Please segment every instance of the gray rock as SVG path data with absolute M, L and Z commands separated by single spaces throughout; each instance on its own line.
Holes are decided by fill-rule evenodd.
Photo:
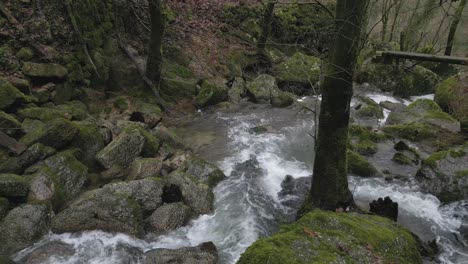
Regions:
M 139 158 L 134 161 L 131 165 L 130 170 L 128 174 L 127 180 L 131 180 L 142 179 L 150 177 L 156 177 L 160 176 L 160 174 L 162 167 L 162 163 L 161 159 L 157 158 Z
M 0 198 L 0 221 L 5 217 L 9 209 L 9 203 L 8 199 L 1 197 Z
M 236 77 L 233 82 L 231 87 L 228 93 L 229 101 L 229 102 L 234 103 L 238 103 L 242 100 L 242 96 L 245 94 L 246 90 L 246 84 L 242 77 Z
M 147 264 L 168 264 L 172 263 L 183 264 L 216 264 L 218 260 L 218 255 L 216 247 L 212 242 L 203 243 L 196 247 L 191 247 L 176 249 L 157 249 L 148 251 L 145 255 Z
M 225 178 L 224 174 L 219 168 L 212 164 L 198 157 L 194 157 L 188 160 L 187 160 L 184 166 L 184 171 L 189 174 L 195 177 L 199 181 L 203 183 L 208 185 L 209 187 L 213 187 L 217 185 L 221 181 Z
M 200 182 L 195 178 L 189 174 L 183 172 L 179 170 L 177 170 L 168 175 L 167 180 L 166 179 L 167 184 L 164 189 L 163 198 L 163 202 L 174 202 L 183 201 L 187 205 L 197 214 L 204 214 L 209 213 L 212 209 L 214 196 L 211 189 L 206 185 Z M 180 200 L 166 201 L 165 197 L 173 191 L 181 194 Z
M 260 75 L 251 82 L 247 83 L 247 90 L 252 94 L 254 98 L 257 103 L 265 103 L 267 104 L 271 102 L 271 98 L 280 91 L 276 83 L 275 77 L 265 74 Z
M 55 216 L 52 220 L 52 231 L 56 233 L 77 232 L 88 230 L 102 230 L 108 232 L 119 232 L 137 236 L 142 234 L 142 212 L 140 207 L 137 202 L 122 194 L 107 192 L 100 190 L 93 190 L 85 193 L 76 201 L 67 208 Z
M 310 190 L 311 183 L 312 177 L 306 177 L 294 178 L 288 174 L 281 184 L 281 190 L 278 194 L 278 197 L 283 205 L 290 207 L 296 210 L 300 208 L 303 202 L 306 198 Z
M 54 181 L 53 177 L 57 178 L 57 175 L 53 173 L 50 169 L 43 168 L 30 177 L 32 178 L 30 185 L 30 188 L 28 196 L 28 201 L 43 201 L 52 200 L 56 193 L 56 188 L 59 188 Z
M 97 153 L 96 158 L 104 167 L 109 169 L 115 164 L 124 166 L 128 166 L 136 157 L 140 155 L 143 149 L 145 143 L 145 139 L 143 135 L 136 129 L 128 131 L 122 133 L 116 138 L 107 146 L 104 149 Z
M 43 125 L 39 126 L 36 130 L 30 132 L 20 139 L 20 143 L 21 142 L 27 145 L 32 145 L 36 143 L 40 143 L 54 148 L 59 149 L 71 142 L 78 131 L 78 129 L 73 123 L 66 119 L 62 118 L 58 118 L 47 122 Z
M 13 116 L 2 111 L 0 111 L 0 125 L 1 131 L 7 134 L 8 135 L 13 135 L 17 133 L 21 125 L 17 119 Z
M 115 183 L 107 184 L 102 188 L 103 192 L 119 194 L 124 195 L 130 198 L 138 203 L 144 211 L 152 212 L 153 211 L 162 205 L 162 198 L 164 183 L 161 179 L 155 178 L 146 178 L 146 179 Z
M 0 174 L 0 196 L 3 197 L 25 197 L 28 193 L 29 187 L 29 183 L 26 178 L 23 177 L 18 175 L 12 174 Z
M 50 64 L 37 63 L 29 62 L 25 62 L 22 68 L 22 72 L 26 75 L 33 78 L 52 78 L 65 79 L 68 74 L 68 72 L 66 68 L 60 65 L 56 64 L 48 63 Z
M 3 219 L 0 225 L 0 245 L 0 255 L 3 254 L 8 255 L 23 249 L 31 245 L 47 233 L 49 229 L 50 213 L 46 205 L 38 205 L 26 204 L 15 208 L 9 212 L 7 216 Z
M 99 127 L 94 122 L 78 121 L 74 122 L 74 124 L 78 129 L 78 131 L 71 143 L 71 146 L 78 148 L 82 151 L 83 155 L 82 162 L 87 166 L 91 168 L 97 167 L 97 163 L 95 159 L 95 156 L 98 151 L 102 150 L 105 146 Z
M 20 262 L 26 264 L 38 264 L 47 263 L 53 257 L 55 262 L 65 262 L 67 259 L 75 254 L 75 251 L 72 245 L 63 242 L 57 241 L 53 241 L 45 244 L 39 247 L 23 258 Z
M 4 162 L 0 164 L 0 172 L 11 173 L 22 174 L 25 169 L 38 161 L 42 160 L 52 155 L 56 152 L 55 149 L 46 146 L 40 143 L 36 143 L 27 149 L 18 157 L 13 157 Z
M 171 203 L 165 204 L 154 211 L 150 217 L 146 221 L 146 230 L 150 232 L 159 233 L 167 231 L 176 229 L 186 224 L 190 218 L 191 214 L 191 209 L 187 206 L 180 202 L 178 203 Z
M 421 187 L 421 189 L 436 196 L 443 202 L 449 202 L 468 198 L 468 145 L 431 154 L 422 164 L 416 175 L 416 179 Z

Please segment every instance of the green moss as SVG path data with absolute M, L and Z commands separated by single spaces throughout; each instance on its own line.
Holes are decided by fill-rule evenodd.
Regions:
M 410 232 L 390 220 L 376 216 L 345 213 L 340 214 L 315 210 L 307 214 L 294 224 L 282 226 L 281 231 L 272 237 L 260 239 L 247 249 L 240 259 L 239 264 L 258 264 L 263 263 L 280 264 L 338 263 L 412 263 L 423 263 L 417 249 L 417 244 Z
M 413 163 L 413 161 L 407 156 L 404 153 L 398 152 L 396 153 L 395 153 L 392 159 L 394 161 L 402 165 L 412 165 Z
M 354 125 L 350 125 L 349 129 L 349 133 L 350 137 L 354 138 L 358 138 L 360 141 L 364 141 L 369 140 L 376 143 L 390 138 L 390 136 L 386 134 L 377 132 L 372 130 L 371 128 L 368 128 L 361 126 L 353 124 Z
M 392 135 L 413 141 L 418 141 L 426 139 L 435 138 L 437 137 L 437 132 L 429 125 L 417 123 L 412 123 L 408 124 L 394 125 L 384 126 L 383 131 Z
M 179 64 L 165 60 L 162 67 L 162 77 L 161 90 L 164 95 L 175 98 L 184 98 L 188 97 L 190 98 L 196 95 L 197 91 L 197 87 L 198 79 L 196 79 L 193 73 L 186 67 L 180 64 Z
M 33 59 L 34 53 L 30 48 L 24 47 L 17 52 L 16 57 L 21 60 L 25 61 Z
M 41 143 L 47 146 L 56 148 L 60 148 L 64 146 L 70 142 L 74 137 L 78 131 L 78 128 L 72 123 L 68 120 L 62 118 L 58 118 L 47 122 L 42 126 L 35 130 L 27 134 L 20 139 L 20 143 L 21 142 L 29 146 L 35 143 Z
M 466 170 L 457 171 L 456 170 L 455 175 L 460 178 L 467 177 L 468 175 L 468 169 Z
M 113 106 L 118 109 L 118 110 L 122 112 L 128 110 L 129 107 L 128 98 L 124 97 L 117 97 L 113 102 Z
M 21 126 L 21 125 L 17 119 L 13 116 L 6 113 L 2 111 L 0 111 L 0 131 L 1 131 L 9 135 L 12 135 L 16 133 L 17 131 Z
M 434 169 L 437 167 L 437 161 L 441 160 L 447 157 L 448 153 L 448 151 L 439 151 L 441 152 L 437 152 L 433 153 L 427 158 L 423 161 L 423 164 L 428 166 Z
M 348 150 L 347 155 L 347 159 L 348 171 L 349 173 L 359 175 L 357 176 L 368 177 L 373 176 L 377 171 L 374 166 L 367 161 L 364 157 L 355 152 L 351 151 Z
M 321 62 L 320 59 L 315 57 L 306 55 L 300 52 L 296 52 L 293 56 L 288 59 L 283 63 L 279 64 L 275 69 L 279 81 L 290 82 L 301 82 L 314 84 L 318 81 L 320 73 L 320 66 Z
M 13 104 L 25 101 L 25 95 L 4 78 L 0 78 L 0 110 L 3 109 L 7 108 L 13 105 Z
M 444 111 L 449 111 L 450 107 L 450 104 L 453 99 L 454 94 L 454 90 L 453 89 L 458 85 L 458 81 L 456 77 L 450 77 L 437 85 L 435 93 L 434 100 Z
M 29 108 L 24 108 L 19 110 L 18 113 L 20 116 L 24 118 L 35 119 L 42 121 L 49 121 L 58 118 L 66 118 L 68 117 L 66 113 L 66 112 L 58 110 L 54 108 L 50 107 L 31 107 Z
M 375 154 L 377 151 L 377 145 L 372 141 L 368 139 L 367 139 L 354 144 L 354 150 L 360 154 L 365 155 Z
M 215 82 L 216 81 L 204 81 L 202 84 L 201 90 L 200 91 L 196 97 L 195 100 L 196 105 L 200 107 L 204 107 L 208 106 L 213 105 L 226 100 L 228 95 L 228 91 L 227 88 L 224 84 Z

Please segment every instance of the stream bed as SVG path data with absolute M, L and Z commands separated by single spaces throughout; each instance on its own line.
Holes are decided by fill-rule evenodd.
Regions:
M 245 249 L 259 238 L 273 234 L 284 221 L 289 208 L 283 206 L 277 194 L 281 189 L 281 183 L 287 174 L 296 177 L 309 176 L 312 170 L 312 162 L 314 158 L 313 138 L 314 124 L 313 114 L 308 111 L 303 111 L 297 106 L 281 109 L 268 106 L 244 103 L 238 109 L 214 112 L 201 112 L 195 117 L 177 128 L 177 133 L 187 140 L 187 144 L 195 148 L 200 156 L 218 165 L 228 177 L 214 189 L 215 197 L 215 211 L 211 214 L 201 216 L 186 226 L 162 236 L 142 240 L 119 234 L 111 234 L 98 231 L 59 235 L 51 234 L 43 239 L 34 246 L 17 254 L 17 259 L 45 243 L 52 241 L 60 241 L 74 245 L 75 251 L 73 256 L 55 256 L 49 259 L 47 263 L 110 263 L 138 263 L 142 260 L 132 256 L 132 250 L 145 251 L 156 248 L 177 248 L 197 245 L 206 241 L 212 241 L 217 246 L 220 258 L 219 264 L 231 264 L 236 262 Z M 369 202 L 379 197 L 389 196 L 399 204 L 400 212 L 398 221 L 426 241 L 437 239 L 441 252 L 437 257 L 439 263 L 468 263 L 468 249 L 458 232 L 462 217 L 468 214 L 468 201 L 461 201 L 444 205 L 434 196 L 420 192 L 416 184 L 411 181 L 403 182 L 388 182 L 381 178 L 361 178 L 349 176 L 350 187 L 358 204 L 366 208 Z M 266 132 L 257 134 L 251 129 L 258 126 L 266 127 Z M 302 100 L 314 100 L 314 98 L 306 98 Z

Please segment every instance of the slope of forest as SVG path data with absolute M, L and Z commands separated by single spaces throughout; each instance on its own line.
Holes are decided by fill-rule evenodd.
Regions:
M 355 58 L 347 52 L 351 72 L 344 70 L 351 82 L 344 81 L 334 97 L 344 98 L 345 85 L 354 90 L 346 105 L 330 102 L 334 107 L 324 107 L 330 93 L 326 85 L 332 83 L 336 57 L 338 4 L 350 1 L 324 1 L 185 0 L 99 0 L 1 0 L 0 11 L 0 263 L 245 263 L 462 263 L 468 260 L 468 74 L 466 66 L 424 61 L 398 60 L 392 64 L 378 60 L 378 51 L 406 51 L 464 57 L 467 51 L 465 1 L 391 0 L 365 1 L 367 14 L 356 36 Z M 339 164 L 328 171 L 329 175 L 344 170 L 351 201 L 338 201 L 330 209 L 309 202 L 315 153 L 326 153 Z M 347 120 L 332 125 L 343 125 L 346 138 L 330 138 L 344 143 L 317 152 L 320 111 L 332 111 L 344 107 Z M 158 9 L 164 27 L 160 79 L 149 79 L 145 63 L 152 58 L 155 27 L 150 6 Z M 337 186 L 323 191 L 323 196 L 333 201 Z M 458 15 L 459 23 L 451 42 L 449 31 Z

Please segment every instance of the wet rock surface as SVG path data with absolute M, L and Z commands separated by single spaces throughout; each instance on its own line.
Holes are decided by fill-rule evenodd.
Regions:
M 151 250 L 145 253 L 146 261 L 147 264 L 167 264 L 171 263 L 190 264 L 198 263 L 201 264 L 216 264 L 218 260 L 218 256 L 216 246 L 211 242 L 203 243 L 196 247 L 176 249 L 159 249 Z

